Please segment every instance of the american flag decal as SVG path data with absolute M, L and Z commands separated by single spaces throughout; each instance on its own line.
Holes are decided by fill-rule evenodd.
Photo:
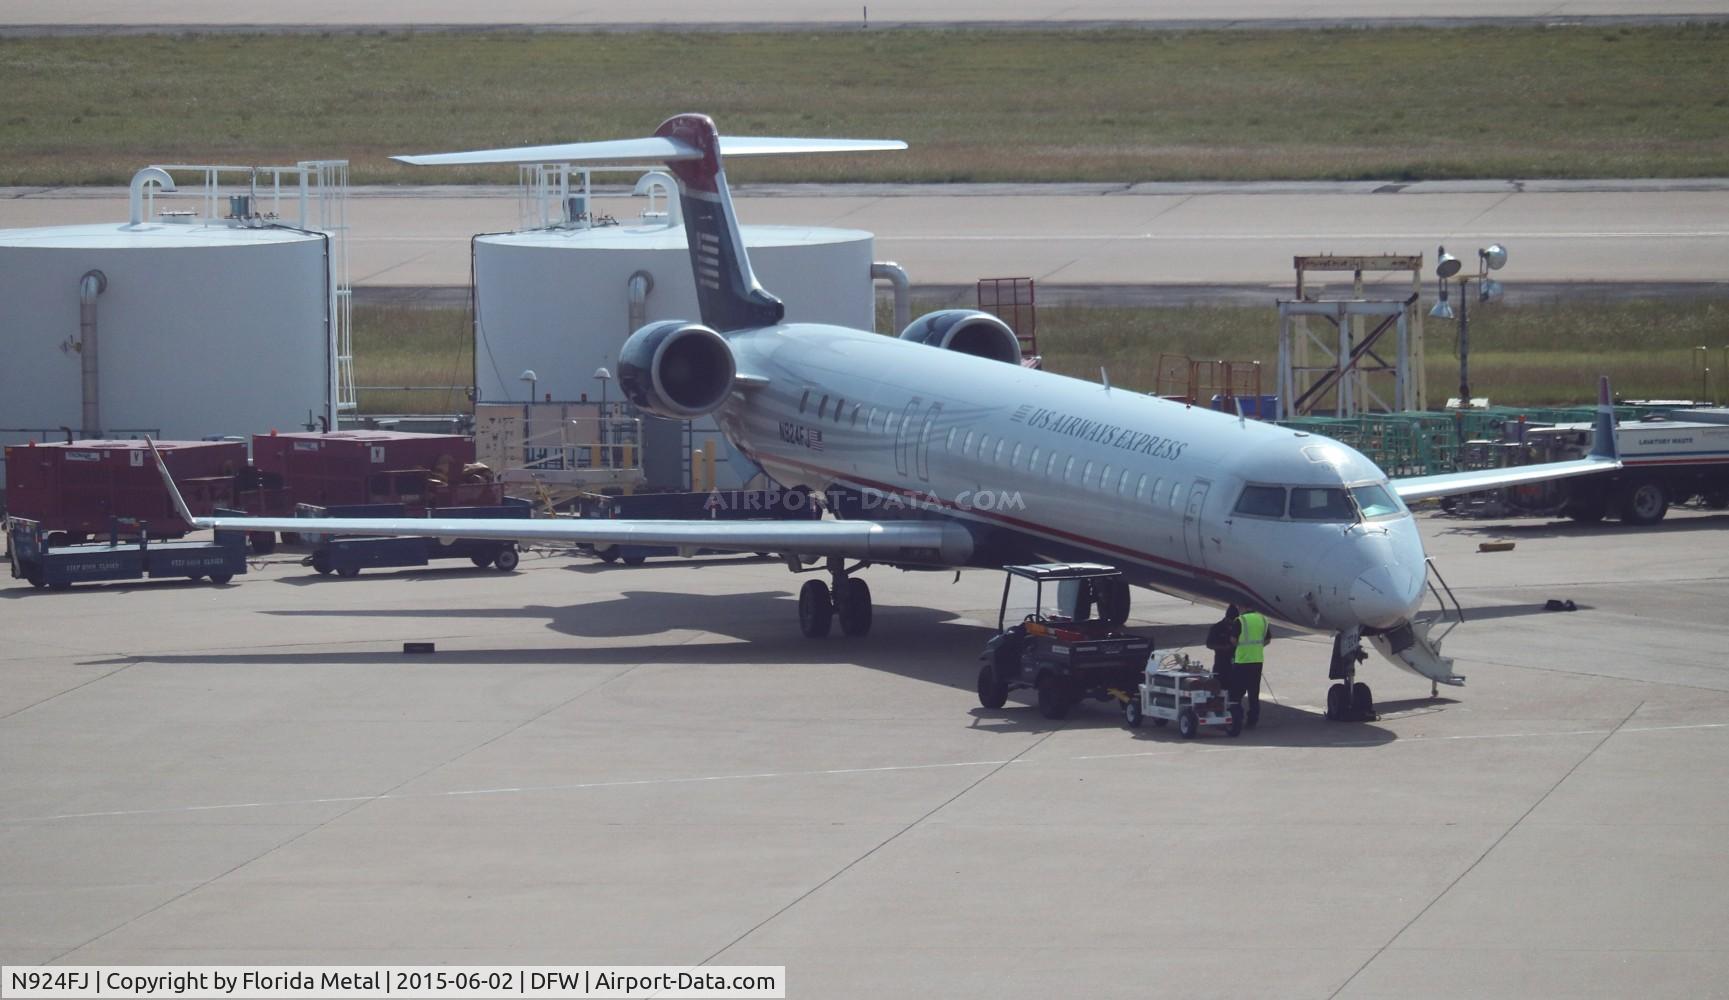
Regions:
M 813 428 L 809 430 L 808 445 L 811 450 L 820 451 L 824 449 L 823 438 L 821 429 Z

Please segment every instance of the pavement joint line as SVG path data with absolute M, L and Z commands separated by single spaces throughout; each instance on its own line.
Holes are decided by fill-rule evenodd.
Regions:
M 1062 727 L 1058 726 L 1038 737 L 1014 755 L 966 785 L 955 793 L 831 874 L 757 923 L 697 964 L 701 966 L 707 965 L 760 930 L 870 858 L 962 797 L 1009 765 L 1020 760 L 1061 731 Z
M 1047 763 L 1025 758 L 1025 751 L 1012 758 L 775 772 L 763 772 L 494 787 L 425 792 L 388 792 L 377 794 L 115 810 L 28 817 L 0 818 L 0 825 L 39 823 L 268 808 L 563 792 L 668 785 L 887 773 Z M 1729 728 L 1729 721 L 1658 726 L 1532 732 L 1405 737 L 1391 741 L 1337 741 L 1297 745 L 1204 745 L 1180 744 L 1168 749 L 1071 756 L 1051 759 L 1051 763 L 1174 756 L 1189 752 L 1214 753 L 1342 749 L 1453 741 L 1623 735 Z M 445 764 L 473 751 L 474 747 Z
M 179 892 L 72 947 L 55 956 L 53 961 L 57 962 L 127 927 L 228 876 L 317 832 L 373 802 L 392 796 L 400 789 L 431 774 L 532 724 L 542 718 L 635 669 L 638 664 L 627 668 L 597 684 L 584 688 L 570 697 L 548 706 L 543 710 L 450 757 L 432 764 L 392 785 L 382 795 L 349 797 L 348 807 L 302 829 L 228 868 Z M 203 807 L 201 811 L 209 811 L 211 807 Z
M 1625 716 L 1570 767 L 1479 855 L 1385 942 L 1329 995 L 1329 1000 L 1333 1000 L 1426 914 L 1444 898 L 1496 849 L 1562 785 L 1571 777 L 1632 719 L 1647 704 L 1642 698 Z
M 113 676 L 134 666 L 143 661 L 138 657 L 125 657 L 121 663 L 110 670 L 105 671 L 74 686 L 60 691 L 0 716 L 0 722 L 4 721 L 25 712 L 46 704 Z M 100 662 L 114 662 L 110 660 Z

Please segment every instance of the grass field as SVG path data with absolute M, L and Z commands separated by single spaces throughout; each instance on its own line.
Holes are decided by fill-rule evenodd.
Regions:
M 1729 176 L 1729 26 L 1651 27 L 1491 27 L 1365 31 L 890 31 L 776 34 L 435 34 L 79 37 L 0 40 L 0 186 L 121 183 L 146 162 L 279 163 L 311 158 L 349 158 L 355 182 L 514 180 L 514 173 L 401 168 L 387 154 L 638 136 L 673 112 L 701 109 L 730 133 L 904 137 L 910 151 L 861 157 L 788 158 L 733 164 L 734 180 L 882 180 L 933 181 L 1532 177 Z
M 1695 398 L 1701 394 L 1692 348 L 1709 344 L 1713 370 L 1722 372 L 1729 338 L 1729 302 L 1664 300 L 1478 308 L 1473 311 L 1471 366 L 1473 396 L 1487 396 L 1496 404 L 1545 406 L 1592 400 L 1597 374 L 1610 374 L 1617 393 L 1625 398 Z M 1156 389 L 1156 368 L 1160 354 L 1263 363 L 1266 393 L 1274 392 L 1277 318 L 1275 310 L 1240 307 L 1145 309 L 1045 307 L 1038 314 L 1039 344 L 1049 369 L 1094 381 L 1105 366 L 1114 385 L 1145 391 Z M 364 305 L 355 309 L 356 382 L 365 385 L 446 385 L 466 382 L 473 373 L 472 343 L 466 310 Z M 1428 389 L 1434 407 L 1457 393 L 1456 326 L 1432 319 L 1427 323 Z M 368 412 L 457 412 L 467 405 L 461 392 L 363 393 L 362 408 Z M 930 307 L 915 303 L 915 315 Z

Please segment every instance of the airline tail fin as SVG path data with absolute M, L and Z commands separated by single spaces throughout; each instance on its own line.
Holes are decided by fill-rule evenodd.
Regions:
M 822 152 L 858 152 L 905 149 L 905 143 L 897 140 L 812 139 L 720 136 L 711 119 L 701 114 L 678 114 L 662 123 L 653 137 L 647 138 L 454 153 L 392 157 L 412 165 L 459 165 L 493 163 L 627 163 L 655 160 L 665 162 L 677 177 L 702 323 L 718 331 L 774 325 L 784 316 L 784 305 L 761 287 L 751 268 L 732 205 L 721 162 L 723 157 Z
M 672 161 L 667 165 L 679 182 L 682 212 L 702 323 L 719 332 L 775 325 L 784 318 L 785 309 L 781 300 L 763 289 L 753 273 L 736 218 L 721 162 L 719 135 L 711 119 L 699 114 L 682 114 L 666 120 L 655 133 L 698 149 L 702 158 Z

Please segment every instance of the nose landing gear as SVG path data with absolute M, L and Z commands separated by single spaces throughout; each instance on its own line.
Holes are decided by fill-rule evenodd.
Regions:
M 1348 721 L 1363 722 L 1374 721 L 1378 719 L 1369 685 L 1355 681 L 1357 665 L 1367 659 L 1367 654 L 1362 648 L 1359 633 L 1353 631 L 1335 636 L 1328 677 L 1338 682 L 1330 687 L 1327 694 L 1326 718 L 1331 721 Z

